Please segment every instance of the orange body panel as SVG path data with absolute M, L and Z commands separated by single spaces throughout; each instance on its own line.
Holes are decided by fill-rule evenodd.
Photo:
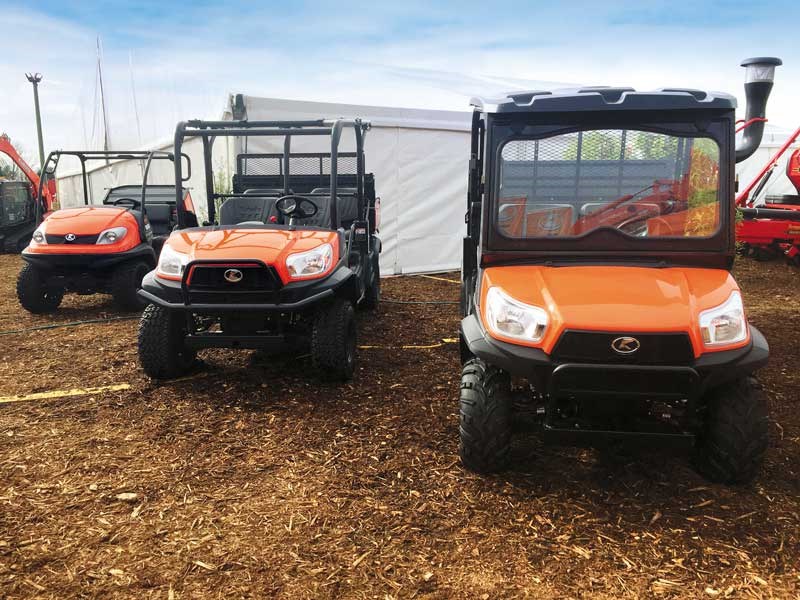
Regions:
M 339 260 L 339 253 L 337 233 L 332 231 L 233 229 L 221 230 L 189 230 L 172 233 L 167 242 L 173 250 L 189 255 L 189 261 L 202 260 L 229 260 L 233 263 L 244 260 L 258 260 L 274 267 L 285 284 L 291 280 L 285 265 L 286 257 L 290 254 L 311 250 L 325 243 L 330 243 L 334 251 L 332 265 L 336 265 Z M 326 273 L 314 277 L 323 277 Z
M 65 235 L 71 232 L 77 236 L 97 235 L 106 229 L 123 226 L 127 228 L 127 234 L 115 244 L 100 245 L 90 244 L 59 244 L 55 245 L 39 244 L 32 241 L 25 252 L 31 254 L 112 254 L 129 250 L 140 244 L 141 240 L 137 221 L 131 213 L 124 208 L 112 207 L 87 206 L 79 208 L 60 209 L 49 214 L 43 222 L 46 235 Z
M 725 270 L 675 267 L 661 269 L 640 267 L 608 266 L 545 267 L 532 265 L 488 268 L 484 271 L 480 294 L 480 306 L 485 306 L 486 293 L 490 287 L 497 286 L 519 301 L 542 308 L 548 313 L 548 326 L 541 341 L 526 343 L 492 333 L 499 340 L 538 347 L 549 354 L 565 329 L 631 333 L 664 332 L 685 332 L 689 334 L 696 358 L 705 352 L 725 350 L 746 345 L 750 338 L 749 330 L 745 341 L 712 349 L 704 348 L 698 321 L 700 312 L 721 305 L 739 288 L 730 273 Z M 485 328 L 489 331 L 482 308 L 479 312 Z

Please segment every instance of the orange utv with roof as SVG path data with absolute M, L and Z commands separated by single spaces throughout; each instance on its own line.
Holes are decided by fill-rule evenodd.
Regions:
M 516 93 L 494 100 L 474 99 L 466 238 L 463 246 L 461 348 L 463 366 L 460 397 L 460 454 L 464 466 L 482 473 L 506 468 L 514 431 L 538 429 L 547 441 L 595 445 L 623 441 L 642 441 L 690 448 L 699 471 L 714 481 L 746 482 L 756 475 L 768 444 L 765 399 L 752 374 L 768 361 L 768 345 L 762 334 L 748 322 L 739 288 L 731 273 L 735 252 L 734 165 L 759 147 L 763 122 L 735 148 L 735 98 L 723 94 L 684 89 L 638 92 L 629 88 L 590 88 L 564 91 Z M 747 60 L 748 119 L 763 117 L 778 59 Z
M 374 177 L 364 169 L 364 139 L 370 124 L 357 119 L 303 121 L 191 121 L 178 124 L 175 136 L 176 153 L 186 138 L 199 137 L 203 142 L 208 204 L 208 222 L 202 227 L 187 226 L 183 211 L 178 210 L 179 228 L 166 240 L 156 269 L 145 277 L 139 296 L 149 303 L 141 319 L 138 344 L 140 364 L 151 378 L 175 378 L 193 365 L 197 351 L 204 348 L 258 349 L 265 352 L 309 352 L 315 369 L 324 379 L 347 380 L 354 374 L 356 346 L 355 307 L 375 308 L 380 298 L 378 229 Z M 231 193 L 215 190 L 211 167 L 213 141 L 221 135 L 282 141 L 283 153 L 237 155 Z M 292 139 L 308 136 L 330 137 L 330 153 L 291 153 Z M 343 131 L 355 132 L 355 152 L 338 152 Z M 175 164 L 177 178 L 182 179 L 180 162 Z

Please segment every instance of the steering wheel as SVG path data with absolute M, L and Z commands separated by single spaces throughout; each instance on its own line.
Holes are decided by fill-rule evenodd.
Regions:
M 123 197 L 117 199 L 112 202 L 112 205 L 117 206 L 127 206 L 131 209 L 136 210 L 141 207 L 141 202 L 142 201 L 127 197 Z
M 648 221 L 650 217 L 640 215 L 624 221 L 616 226 L 617 229 L 633 237 L 647 237 L 648 231 Z
M 317 214 L 319 207 L 307 197 L 293 194 L 289 194 L 281 197 L 276 202 L 275 206 L 278 211 L 285 216 L 291 219 L 306 218 L 310 218 Z

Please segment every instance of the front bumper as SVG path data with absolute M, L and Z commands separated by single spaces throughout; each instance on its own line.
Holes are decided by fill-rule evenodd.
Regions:
M 673 365 L 647 365 L 560 363 L 552 360 L 550 356 L 540 349 L 503 342 L 492 338 L 484 328 L 477 315 L 473 313 L 461 321 L 461 336 L 471 354 L 514 375 L 535 379 L 544 374 L 552 374 L 558 369 L 583 367 L 608 371 L 627 370 L 658 372 L 668 369 L 684 372 L 691 372 L 696 379 L 699 393 L 751 373 L 767 364 L 769 355 L 769 345 L 761 332 L 751 325 L 751 340 L 748 345 L 737 349 L 703 354 L 689 364 Z
M 515 376 L 528 378 L 538 393 L 538 421 L 545 440 L 578 445 L 604 443 L 614 440 L 635 440 L 639 443 L 653 442 L 663 445 L 690 447 L 702 425 L 703 396 L 708 390 L 751 373 L 768 363 L 769 348 L 764 336 L 751 325 L 751 342 L 743 348 L 706 354 L 685 364 L 646 364 L 558 361 L 539 349 L 506 343 L 490 337 L 477 316 L 473 313 L 461 321 L 462 341 L 471 354 Z
M 133 260 L 143 260 L 153 267 L 156 263 L 155 253 L 151 245 L 147 243 L 142 243 L 125 252 L 107 253 L 86 253 L 74 254 L 38 253 L 22 252 L 22 259 L 34 266 L 44 270 L 62 272 L 87 271 L 100 271 L 108 269 L 121 263 Z
M 174 281 L 158 278 L 153 270 L 143 280 L 139 295 L 148 302 L 168 309 L 201 314 L 216 314 L 246 312 L 262 312 L 291 313 L 303 311 L 333 297 L 346 297 L 351 299 L 355 292 L 355 273 L 344 265 L 340 265 L 329 275 L 319 280 L 308 280 L 289 283 L 274 290 L 265 291 L 262 296 L 252 291 L 248 293 L 248 302 L 236 301 L 235 292 L 228 294 L 220 294 L 219 300 L 212 302 L 196 301 L 186 281 Z

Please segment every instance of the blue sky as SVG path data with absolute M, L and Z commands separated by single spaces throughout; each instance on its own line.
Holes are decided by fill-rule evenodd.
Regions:
M 681 86 L 714 89 L 741 95 L 742 73 L 737 62 L 750 55 L 779 55 L 787 63 L 779 71 L 770 114 L 773 122 L 790 128 L 800 120 L 795 107 L 800 96 L 800 52 L 796 30 L 800 9 L 796 2 L 710 2 L 678 0 L 667 2 L 441 2 L 406 0 L 368 5 L 362 2 L 197 2 L 7 2 L 3 10 L 4 61 L 0 61 L 0 126 L 31 155 L 36 147 L 30 88 L 22 73 L 33 70 L 44 73 L 41 91 L 46 148 L 95 145 L 99 139 L 95 67 L 97 35 L 101 36 L 112 143 L 129 146 L 169 137 L 176 120 L 220 114 L 228 91 L 275 97 L 426 108 L 467 109 L 469 95 L 530 87 L 553 87 L 561 84 L 630 85 L 639 88 Z M 136 126 L 132 91 L 135 87 L 140 126 Z

